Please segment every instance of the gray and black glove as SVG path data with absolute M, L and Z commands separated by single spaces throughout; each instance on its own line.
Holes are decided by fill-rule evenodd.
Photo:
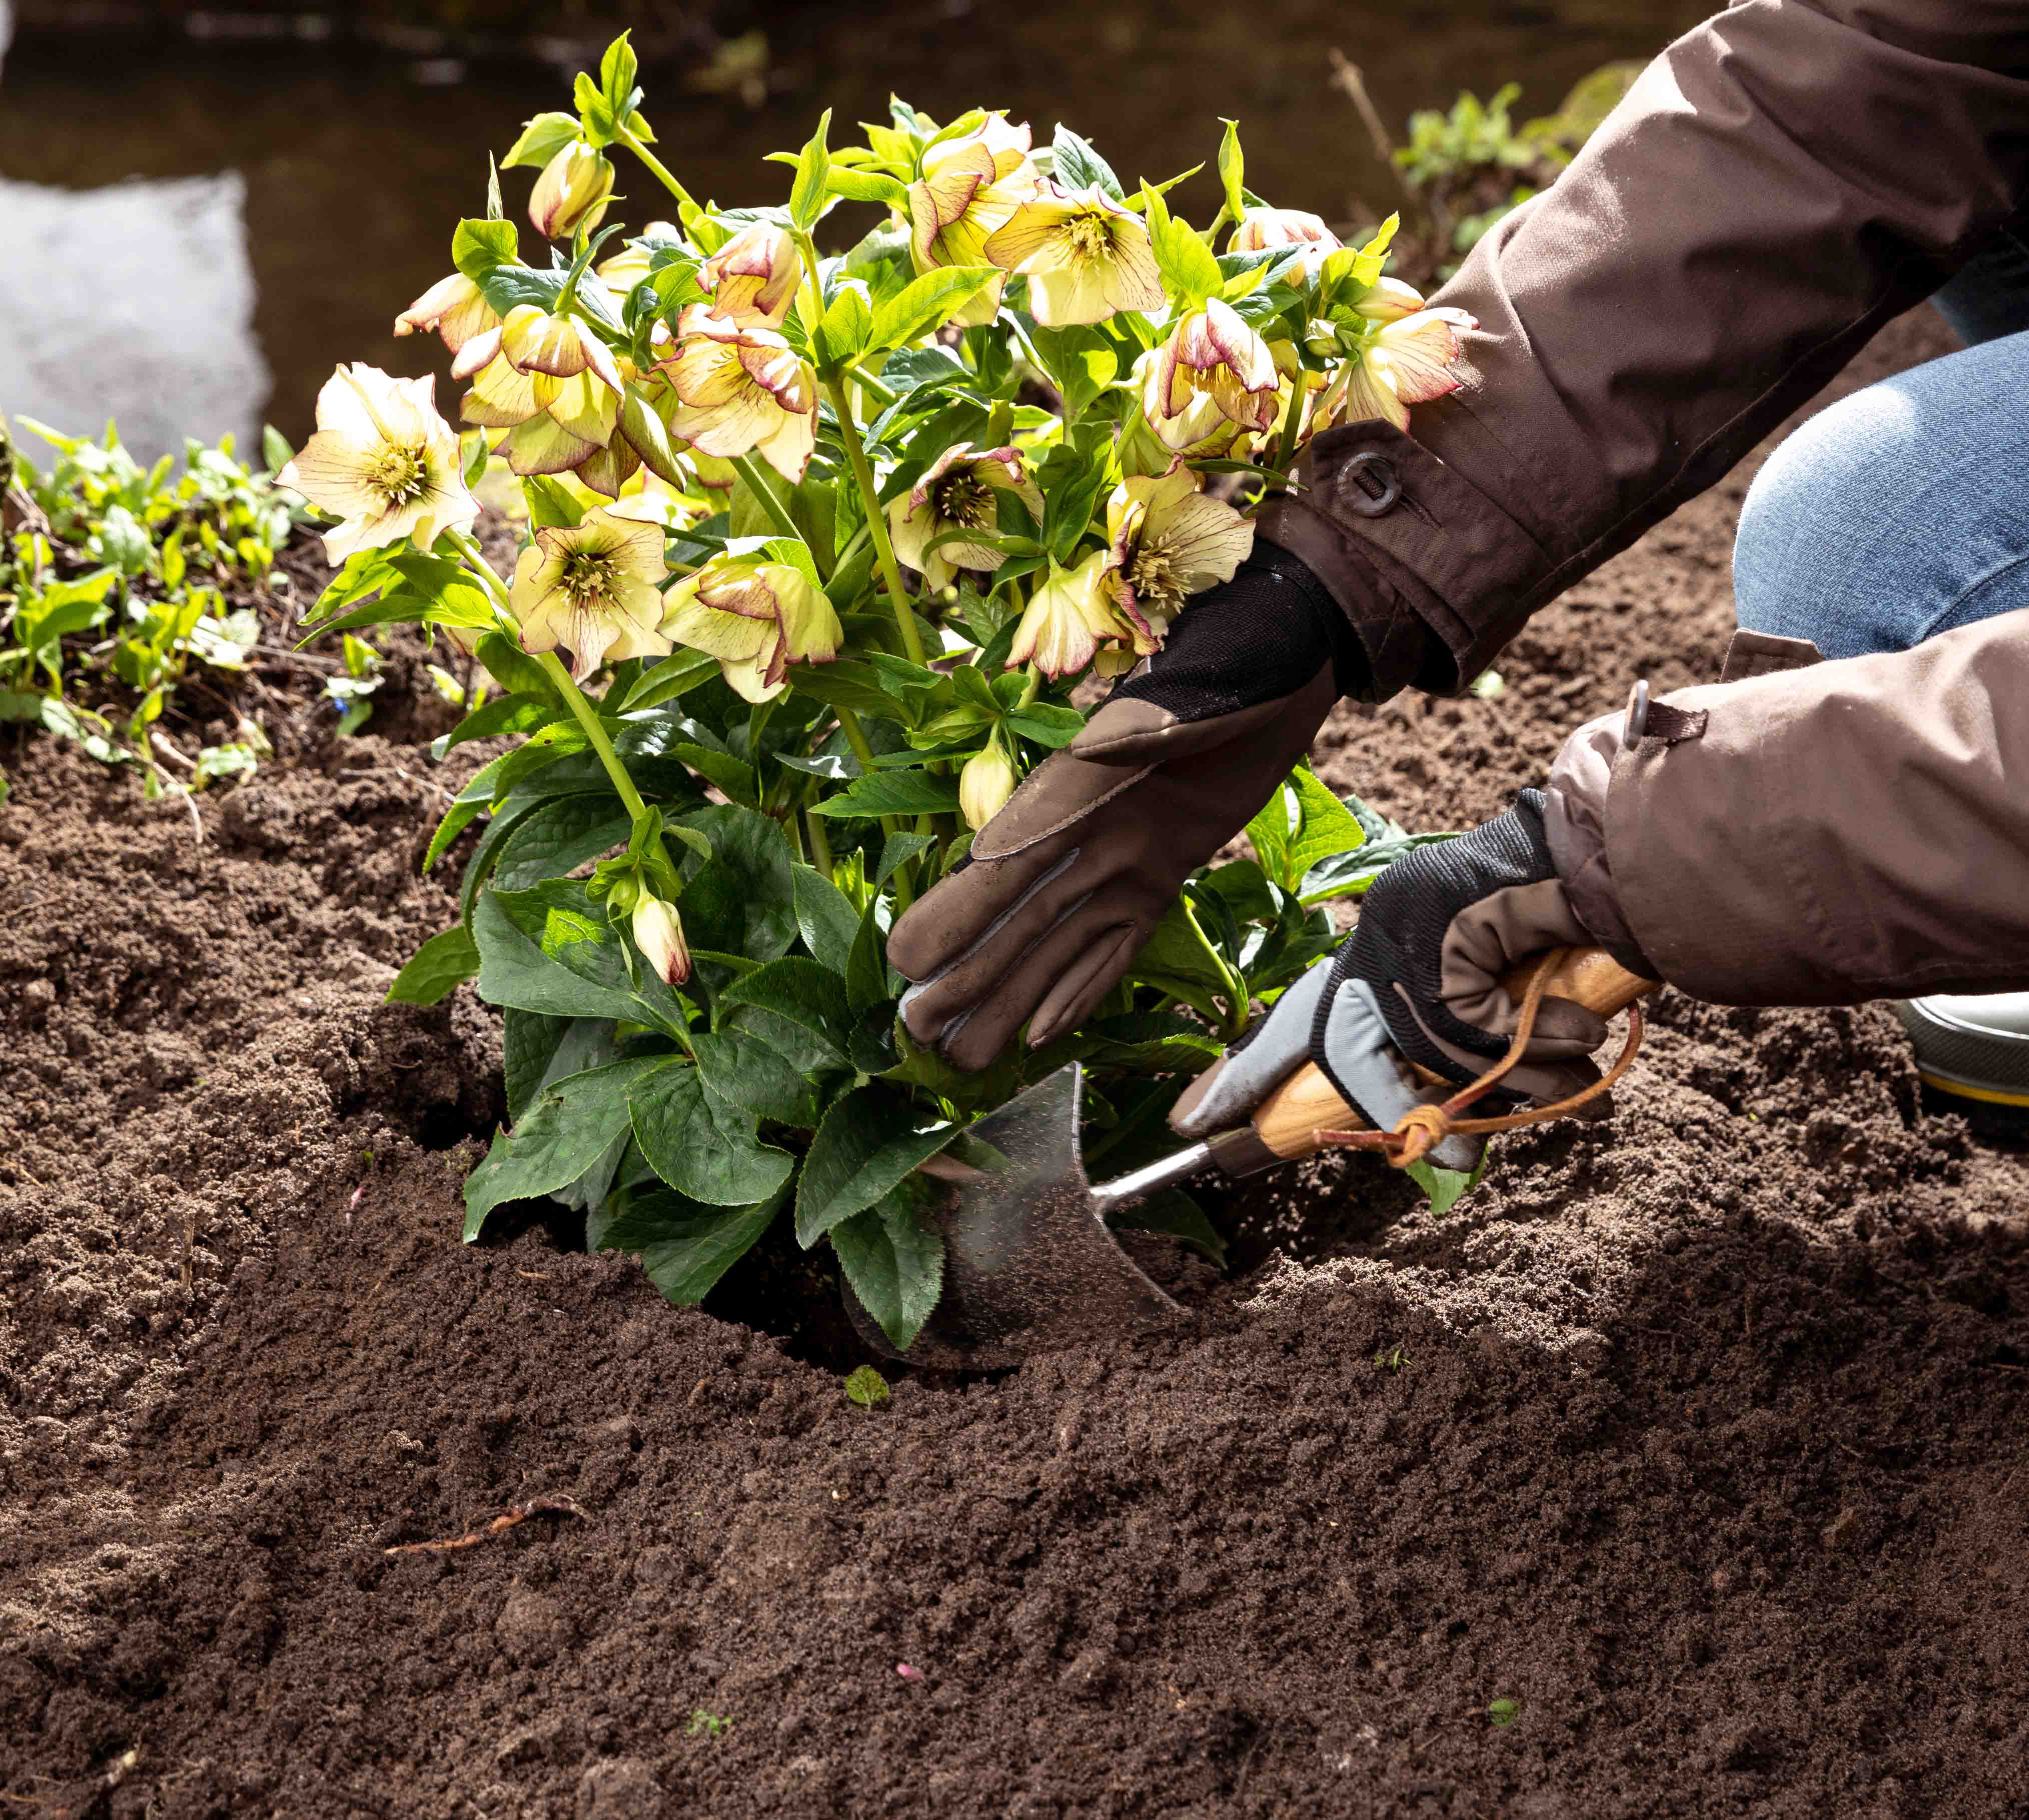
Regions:
M 1361 641 L 1334 599 L 1296 558 L 1261 539 L 1232 580 L 1195 598 L 1178 618 L 1163 649 L 1123 680 L 1071 745 L 1041 763 L 974 840 L 969 859 L 900 919 L 888 939 L 888 960 L 915 984 L 902 1001 L 908 1032 L 966 1069 L 987 1066 L 1025 1023 L 1032 1047 L 1080 1023 L 1124 974 L 1190 873 L 1242 828 L 1289 775 L 1341 695 L 1362 693 L 1367 673 Z

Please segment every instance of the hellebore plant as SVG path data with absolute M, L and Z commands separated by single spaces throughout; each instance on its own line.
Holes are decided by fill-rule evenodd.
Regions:
M 1358 891 L 1411 838 L 1338 801 L 1300 769 L 1253 830 L 1259 854 L 1193 879 L 1126 981 L 1086 1028 L 966 1077 L 906 1038 L 884 947 L 892 919 L 951 868 L 1029 770 L 1079 732 L 1074 686 L 1148 657 L 1194 593 L 1230 576 L 1252 546 L 1251 514 L 1314 431 L 1363 410 L 1391 420 L 1444 389 L 1459 322 L 1381 276 L 1392 224 L 1357 247 L 1250 193 L 1230 125 L 1217 159 L 1224 203 L 1202 231 L 1170 212 L 1163 183 L 1128 189 L 1089 143 L 1061 126 L 1047 148 L 1001 114 L 976 109 L 943 124 L 900 102 L 856 145 L 833 148 L 826 118 L 790 166 L 788 203 L 733 209 L 697 201 L 656 158 L 625 39 L 577 86 L 575 111 L 532 120 L 504 161 L 540 170 L 529 216 L 551 248 L 529 258 L 499 197 L 454 234 L 456 269 L 397 321 L 443 337 L 469 428 L 456 444 L 424 383 L 342 368 L 287 480 L 339 523 L 317 632 L 407 620 L 440 628 L 475 654 L 493 690 L 440 744 L 511 739 L 460 793 L 429 847 L 428 866 L 484 817 L 464 872 L 462 922 L 425 946 L 391 995 L 430 1003 L 468 977 L 504 1014 L 511 1125 L 467 1184 L 468 1237 L 505 1201 L 548 1194 L 584 1211 L 592 1248 L 635 1251 L 672 1301 L 695 1301 L 781 1214 L 807 1247 L 828 1240 L 861 1302 L 901 1347 L 935 1303 L 943 1261 L 918 1166 L 959 1140 L 970 1118 L 1074 1057 L 1092 1071 L 1096 1155 L 1132 1162 L 1185 1080 L 1335 939 L 1323 898 Z M 632 236 L 607 224 L 620 156 L 665 187 L 672 217 Z M 510 583 L 491 568 L 473 532 L 482 491 L 521 527 Z M 840 203 L 872 204 L 888 218 L 840 251 L 818 247 Z M 1201 1216 L 1175 1201 L 1148 1215 L 1212 1244 Z

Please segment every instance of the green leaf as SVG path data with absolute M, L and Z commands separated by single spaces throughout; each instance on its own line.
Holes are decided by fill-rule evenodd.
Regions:
M 1362 847 L 1330 858 L 1313 866 L 1304 878 L 1300 893 L 1303 903 L 1314 906 L 1337 898 L 1362 896 L 1383 874 L 1389 866 L 1420 847 L 1459 838 L 1457 831 L 1371 838 Z
M 799 933 L 794 899 L 792 851 L 778 824 L 751 810 L 733 805 L 715 805 L 674 817 L 671 826 L 694 829 L 710 841 L 714 857 L 700 866 L 694 854 L 684 860 L 684 918 L 695 946 L 740 954 L 756 962 L 768 962 L 785 954 Z
M 790 1154 L 757 1141 L 755 1117 L 718 1097 L 707 1084 L 699 1069 L 684 1059 L 655 1062 L 633 1084 L 630 1097 L 633 1134 L 649 1164 L 667 1184 L 695 1200 L 717 1206 L 746 1206 L 770 1197 L 786 1182 L 795 1166 Z
M 707 653 L 681 647 L 670 655 L 641 672 L 618 706 L 623 711 L 643 710 L 661 706 L 690 691 L 718 674 L 718 660 Z
M 869 347 L 874 318 L 864 285 L 854 280 L 843 281 L 818 323 L 812 353 L 820 377 L 833 378 L 860 356 Z
M 624 32 L 606 47 L 600 65 L 600 87 L 603 96 L 617 118 L 623 117 L 632 106 L 636 94 L 636 80 L 638 72 L 638 58 L 629 42 L 630 34 Z
M 855 1014 L 868 1012 L 893 995 L 890 992 L 884 936 L 878 923 L 879 899 L 877 892 L 858 925 L 845 972 L 846 993 L 850 1008 Z
M 565 713 L 549 701 L 511 692 L 494 697 L 464 717 L 453 731 L 432 744 L 432 756 L 440 760 L 452 749 L 470 740 L 535 732 L 557 722 Z
M 492 1209 L 506 1201 L 536 1198 L 568 1187 L 589 1170 L 629 1126 L 629 1091 L 644 1074 L 659 1066 L 653 1059 L 621 1062 L 564 1079 L 546 1088 L 511 1132 L 499 1137 L 466 1182 L 464 1240 L 473 1242 Z
M 721 1028 L 752 1029 L 803 1071 L 849 1066 L 853 1018 L 843 980 L 816 961 L 790 956 L 765 966 L 727 985 L 718 999 Z
M 997 267 L 985 265 L 938 267 L 915 278 L 892 297 L 881 302 L 874 311 L 868 347 L 870 352 L 898 348 L 945 323 L 989 284 L 1002 276 Z
M 619 429 L 651 473 L 673 486 L 683 487 L 688 484 L 666 425 L 633 385 L 624 389 L 620 403 Z
M 921 1130 L 922 1111 L 917 1103 L 885 1087 L 869 1084 L 841 1097 L 827 1110 L 807 1152 L 797 1195 L 796 1227 L 799 1243 L 809 1248 L 841 1221 L 874 1205 L 926 1158 L 944 1149 L 962 1128 L 945 1123 Z
M 789 214 L 796 226 L 807 232 L 822 217 L 825 206 L 831 166 L 827 146 L 831 112 L 828 108 L 822 116 L 818 128 L 799 154 L 788 204 Z
M 428 940 L 398 974 L 385 996 L 388 1003 L 402 1003 L 425 1006 L 437 1004 L 465 980 L 476 976 L 480 968 L 479 952 L 469 932 L 462 923 Z
M 581 882 L 558 880 L 514 893 L 488 889 L 480 892 L 471 920 L 481 960 L 478 991 L 486 1002 L 557 1016 L 669 1024 L 675 1021 L 675 1001 L 651 974 L 659 1001 L 653 1005 L 632 988 L 625 949 L 601 906 L 589 901 Z
M 699 1071 L 707 1087 L 720 1099 L 755 1117 L 807 1130 L 818 1122 L 818 1110 L 814 1093 L 801 1073 L 755 1032 L 735 1028 L 716 1032 L 697 1032 L 692 1037 Z
M 810 807 L 809 813 L 833 818 L 952 812 L 959 808 L 959 783 L 955 777 L 933 777 L 918 770 L 878 772 L 858 779 L 844 791 Z
M 1226 1264 L 1226 1242 L 1195 1199 L 1178 1188 L 1165 1189 L 1115 1214 L 1110 1222 L 1115 1228 L 1166 1234 L 1180 1240 L 1222 1270 Z
M 848 201 L 880 204 L 902 210 L 905 214 L 910 206 L 907 186 L 895 177 L 881 173 L 851 169 L 833 165 L 826 180 L 830 194 Z
M 480 888 L 489 883 L 503 891 L 519 891 L 565 875 L 628 841 L 632 817 L 614 797 L 589 793 L 544 799 L 523 810 L 496 817 L 474 853 L 461 887 L 462 911 L 469 917 Z
M 880 1204 L 840 1222 L 829 1235 L 844 1276 L 863 1307 L 898 1351 L 907 1351 L 936 1307 L 943 1283 L 944 1246 L 941 1236 L 920 1217 L 921 1190 L 913 1184 L 901 1185 Z
M 849 1401 L 861 1408 L 870 1408 L 888 1399 L 891 1395 L 890 1387 L 879 1372 L 871 1366 L 862 1365 L 848 1374 L 844 1381 L 844 1388 Z
M 510 1124 L 521 1119 L 540 1092 L 553 1082 L 620 1059 L 614 1024 L 610 1021 L 554 1017 L 510 1007 L 503 1013 L 503 1060 L 508 1114 Z
M 879 891 L 901 866 L 937 843 L 933 836 L 910 832 L 898 832 L 886 838 L 871 883 L 875 891 Z
M 1449 1169 L 1424 1160 L 1409 1164 L 1404 1172 L 1426 1193 L 1433 1216 L 1441 1217 L 1449 1212 L 1455 1204 L 1485 1177 L 1489 1153 L 1483 1150 L 1478 1162 L 1470 1173 Z
M 453 261 L 460 272 L 477 284 L 483 283 L 498 267 L 518 260 L 518 244 L 515 227 L 510 221 L 468 219 L 461 221 L 453 234 Z
M 674 754 L 738 805 L 751 809 L 759 805 L 760 784 L 752 766 L 730 754 L 687 743 L 674 747 Z
M 492 677 L 506 690 L 547 701 L 557 702 L 557 693 L 546 670 L 515 642 L 497 630 L 484 635 L 477 642 L 475 654 Z
M 1142 191 L 1155 256 L 1171 291 L 1196 305 L 1219 293 L 1225 280 L 1216 259 L 1200 235 L 1186 222 L 1172 217 L 1160 195 L 1144 182 Z
M 1121 182 L 1110 165 L 1080 135 L 1061 124 L 1056 127 L 1052 143 L 1052 168 L 1055 182 L 1067 189 L 1082 189 L 1095 186 L 1118 201 L 1125 198 Z
M 670 1189 L 657 1189 L 634 1195 L 624 1211 L 611 1221 L 603 1221 L 593 1251 L 636 1252 L 640 1255 L 644 1273 L 670 1303 L 681 1307 L 700 1303 L 729 1269 L 757 1242 L 773 1221 L 785 1197 L 780 1193 L 750 1206 L 730 1209 L 701 1203 Z
M 543 112 L 527 120 L 510 150 L 501 161 L 502 168 L 546 166 L 555 155 L 580 135 L 580 123 L 574 115 L 561 112 Z M 514 257 L 511 247 L 508 257 Z
M 834 973 L 845 974 L 860 928 L 860 917 L 848 899 L 827 876 L 799 861 L 792 868 L 795 905 L 799 931 L 812 957 Z
M 1244 219 L 1247 209 L 1244 198 L 1244 161 L 1236 120 L 1225 119 L 1222 123 L 1226 129 L 1218 157 L 1217 167 L 1230 218 L 1237 227 Z

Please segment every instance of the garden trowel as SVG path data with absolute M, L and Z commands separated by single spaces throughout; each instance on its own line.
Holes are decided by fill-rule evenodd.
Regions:
M 898 1354 L 846 1286 L 847 1308 L 860 1335 L 885 1355 L 938 1370 L 980 1370 L 1010 1366 L 1038 1352 L 1170 1325 L 1185 1318 L 1185 1310 L 1133 1264 L 1109 1232 L 1105 1218 L 1213 1168 L 1233 1178 L 1311 1156 L 1327 1146 L 1329 1133 L 1371 1129 L 1314 1063 L 1304 1063 L 1245 1118 L 1128 1174 L 1096 1185 L 1087 1180 L 1081 1151 L 1081 1066 L 1070 1062 L 971 1127 L 951 1148 L 923 1166 L 937 1192 L 929 1213 L 946 1240 L 946 1262 L 940 1301 L 915 1342 Z M 1626 971 L 1600 950 L 1575 950 L 1518 968 L 1502 982 L 1519 1003 L 1535 972 L 1556 960 L 1543 996 L 1571 1000 L 1604 1017 L 1623 1010 L 1656 984 Z M 1217 1094 L 1193 1095 L 1198 1107 L 1216 1107 Z

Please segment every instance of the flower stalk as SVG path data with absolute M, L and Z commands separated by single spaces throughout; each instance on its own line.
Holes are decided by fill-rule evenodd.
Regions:
M 854 477 L 865 510 L 866 526 L 871 537 L 897 628 L 909 661 L 920 665 L 925 662 L 925 651 L 902 580 L 876 480 L 842 383 L 833 379 L 827 385 Z

